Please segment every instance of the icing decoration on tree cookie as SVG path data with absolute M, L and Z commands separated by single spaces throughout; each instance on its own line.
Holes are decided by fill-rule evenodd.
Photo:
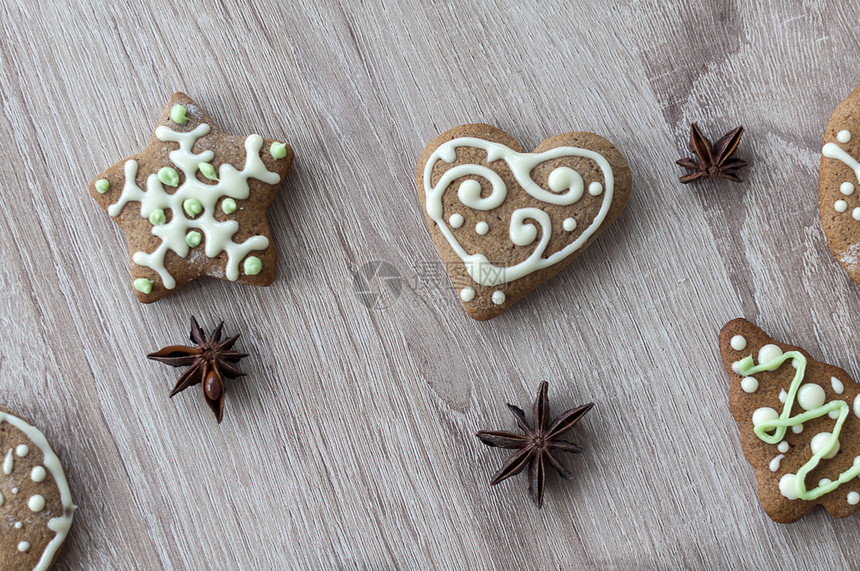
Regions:
M 257 285 L 268 285 L 274 277 L 275 253 L 265 212 L 292 163 L 292 150 L 287 144 L 253 135 L 243 138 L 224 134 L 204 111 L 183 93 L 176 93 L 167 104 L 150 143 L 140 154 L 114 165 L 91 182 L 91 194 L 128 234 L 134 291 L 142 302 L 154 301 L 198 276 L 205 275 Z
M 469 315 L 477 319 L 491 318 L 512 305 L 530 290 L 551 277 L 580 253 L 623 209 L 629 196 L 631 182 L 629 170 L 622 156 L 607 140 L 590 133 L 568 133 L 548 139 L 531 153 L 522 152 L 518 143 L 504 132 L 487 125 L 464 125 L 442 134 L 427 146 L 418 162 L 416 180 L 426 219 L 438 251 L 446 263 L 450 276 Z
M 842 517 L 855 513 L 857 502 L 852 501 L 860 491 L 860 444 L 855 444 L 860 428 L 860 388 L 842 369 L 812 360 L 805 351 L 776 342 L 747 320 L 735 319 L 723 328 L 720 345 L 725 365 L 731 379 L 730 408 L 739 425 L 744 453 L 756 471 L 761 499 L 766 512 L 775 521 L 787 523 L 797 520 L 818 504 L 823 505 L 833 516 Z

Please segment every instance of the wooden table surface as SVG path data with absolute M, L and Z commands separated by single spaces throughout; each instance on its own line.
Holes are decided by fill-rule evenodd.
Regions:
M 96 1 L 70 5 L 8 0 L 0 3 L 0 256 L 0 402 L 41 426 L 66 466 L 78 512 L 57 569 L 548 568 L 801 567 L 817 563 L 829 569 L 856 565 L 860 516 L 837 521 L 819 509 L 793 526 L 773 524 L 760 508 L 752 469 L 743 458 L 716 343 L 718 329 L 740 315 L 860 378 L 854 331 L 860 329 L 860 290 L 830 255 L 817 219 L 817 174 L 822 134 L 831 111 L 860 81 L 859 5 L 838 0 L 641 2 L 456 2 L 255 2 L 151 1 L 146 9 Z M 497 319 L 480 324 L 466 317 L 439 262 L 417 203 L 412 173 L 420 151 L 437 133 L 464 122 L 490 122 L 518 137 L 526 149 L 559 132 L 590 129 L 612 140 L 629 160 L 634 179 L 633 196 L 623 216 L 566 270 Z M 149 307 L 139 304 L 131 293 L 125 236 L 86 192 L 94 174 L 145 146 L 164 102 L 176 90 L 186 91 L 230 132 L 287 139 L 297 160 L 269 214 L 278 248 L 279 276 L 269 289 L 203 279 Z M 529 503 L 524 475 L 491 489 L 486 484 L 506 455 L 477 442 L 476 429 L 515 428 L 504 402 L 529 405 L 541 380 L 548 380 L 555 411 L 591 400 L 597 404 L 571 435 L 587 452 L 564 459 L 576 477 L 569 483 L 551 475 L 542 512 Z M 144 358 L 153 349 L 185 341 L 192 313 L 209 329 L 222 318 L 228 333 L 241 332 L 248 377 L 229 384 L 224 422 L 218 426 L 196 387 L 168 400 L 178 371 Z M 742 123 L 747 129 L 738 155 L 752 162 L 743 184 L 710 181 L 688 188 L 677 183 L 691 120 L 714 137 Z M 383 273 L 357 289 L 354 275 L 372 276 L 376 267 Z

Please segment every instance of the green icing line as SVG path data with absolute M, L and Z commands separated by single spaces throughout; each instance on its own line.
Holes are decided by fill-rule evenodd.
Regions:
M 286 149 L 286 144 L 279 142 L 273 142 L 270 148 L 270 153 L 273 158 L 277 159 L 281 159 L 285 158 L 287 154 Z
M 178 186 L 179 182 L 179 176 L 176 170 L 170 167 L 163 167 L 158 171 L 157 176 L 158 180 L 162 182 L 165 185 L 174 187 Z
M 788 428 L 826 415 L 835 410 L 839 412 L 834 428 L 825 445 L 816 453 L 797 471 L 795 479 L 795 493 L 799 499 L 813 500 L 833 491 L 838 487 L 860 475 L 860 464 L 856 464 L 841 474 L 836 481 L 807 490 L 805 481 L 807 474 L 817 466 L 822 458 L 832 452 L 839 442 L 839 435 L 850 410 L 849 406 L 845 401 L 839 400 L 830 401 L 819 407 L 791 417 L 790 413 L 798 390 L 804 378 L 807 361 L 804 355 L 796 351 L 789 351 L 769 362 L 755 366 L 751 355 L 738 362 L 738 374 L 745 376 L 752 376 L 763 371 L 773 371 L 790 359 L 796 360 L 796 371 L 780 416 L 774 420 L 764 421 L 754 427 L 755 434 L 763 441 L 769 444 L 777 444 L 783 440 Z M 767 433 L 774 429 L 773 435 Z
M 158 208 L 153 210 L 149 217 L 149 220 L 152 225 L 158 225 L 166 223 L 166 218 L 165 213 L 163 209 Z
M 187 245 L 192 248 L 198 246 L 202 240 L 202 236 L 200 232 L 196 231 L 190 231 L 186 236 L 185 240 Z
M 183 203 L 183 208 L 188 217 L 192 218 L 201 213 L 203 209 L 203 207 L 200 201 L 194 198 L 189 198 L 191 199 L 186 199 Z
M 212 181 L 218 181 L 218 176 L 216 170 L 212 164 L 207 162 L 199 163 L 199 169 L 202 174 L 208 179 Z
M 106 179 L 100 179 L 96 181 L 95 186 L 96 190 L 101 194 L 107 193 L 110 188 L 110 182 Z
M 134 289 L 144 294 L 149 294 L 152 290 L 152 281 L 146 278 L 138 278 L 133 281 L 133 285 Z
M 177 104 L 172 107 L 170 112 L 170 116 L 171 120 L 178 124 L 185 124 L 188 120 L 186 114 L 187 110 L 185 106 Z
M 243 265 L 244 273 L 247 275 L 255 275 L 259 274 L 262 269 L 262 262 L 258 257 L 254 256 L 248 256 L 244 261 Z
M 237 209 L 237 204 L 233 198 L 227 198 L 222 201 L 221 207 L 222 211 L 226 214 L 230 214 L 234 213 Z

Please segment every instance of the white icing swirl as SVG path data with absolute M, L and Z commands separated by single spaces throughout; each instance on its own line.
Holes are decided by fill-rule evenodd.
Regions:
M 614 193 L 614 175 L 611 166 L 605 157 L 591 150 L 573 147 L 558 147 L 542 153 L 518 153 L 504 145 L 478 138 L 464 137 L 446 142 L 433 152 L 425 165 L 423 179 L 427 214 L 434 220 L 454 251 L 463 261 L 470 276 L 476 282 L 485 286 L 496 286 L 510 282 L 560 262 L 581 248 L 596 233 L 608 214 Z M 545 203 L 562 206 L 574 204 L 584 196 L 584 182 L 580 174 L 567 167 L 558 167 L 549 174 L 548 185 L 554 192 L 544 189 L 531 178 L 531 171 L 542 162 L 553 159 L 567 157 L 587 158 L 597 164 L 603 174 L 605 185 L 601 206 L 590 225 L 572 242 L 554 254 L 544 257 L 551 233 L 552 225 L 548 214 L 537 208 L 523 208 L 515 211 L 510 222 L 510 238 L 517 246 L 529 246 L 537 240 L 537 227 L 523 222 L 527 217 L 536 220 L 541 227 L 541 240 L 526 259 L 511 266 L 496 266 L 482 253 L 469 254 L 457 240 L 443 216 L 442 197 L 454 180 L 465 176 L 482 178 L 489 182 L 490 194 L 481 198 L 482 184 L 470 178 L 459 185 L 457 192 L 460 202 L 473 209 L 486 211 L 499 207 L 507 197 L 508 189 L 499 175 L 487 167 L 475 164 L 463 164 L 452 167 L 443 173 L 436 184 L 432 185 L 432 171 L 439 160 L 452 164 L 457 158 L 456 151 L 459 147 L 481 149 L 487 152 L 487 162 L 504 160 L 517 182 L 529 195 Z M 598 188 L 592 183 L 589 188 Z

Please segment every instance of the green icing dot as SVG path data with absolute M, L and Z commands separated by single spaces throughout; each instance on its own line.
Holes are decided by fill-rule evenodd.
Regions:
M 150 224 L 157 225 L 163 224 L 166 222 L 166 218 L 165 213 L 163 209 L 158 208 L 158 209 L 153 210 L 149 217 Z
M 149 294 L 152 290 L 152 281 L 146 278 L 138 278 L 133 281 L 133 285 L 134 289 L 144 294 Z
M 218 176 L 216 171 L 213 165 L 207 162 L 205 162 L 200 164 L 198 168 L 203 175 L 208 179 L 214 181 L 218 181 Z
M 226 214 L 231 214 L 237 210 L 237 203 L 231 198 L 227 198 L 222 201 L 221 207 L 222 211 Z
M 201 213 L 203 209 L 203 207 L 200 201 L 191 197 L 190 199 L 186 199 L 183 203 L 183 208 L 188 217 L 192 218 Z
M 185 240 L 187 245 L 192 248 L 198 246 L 202 240 L 202 236 L 200 232 L 196 231 L 190 231 L 186 236 Z
M 158 171 L 157 176 L 158 180 L 162 182 L 165 185 L 176 187 L 179 183 L 179 176 L 176 170 L 170 167 L 163 167 Z
M 107 193 L 111 185 L 107 179 L 100 179 L 96 181 L 95 186 L 96 190 L 101 194 Z
M 287 154 L 286 147 L 286 143 L 277 142 L 273 142 L 270 148 L 270 153 L 273 158 L 277 159 L 281 159 L 285 158 Z
M 262 262 L 258 257 L 254 256 L 248 256 L 244 261 L 243 265 L 244 273 L 247 275 L 255 275 L 259 274 L 262 269 Z
M 188 120 L 186 114 L 186 107 L 182 105 L 176 105 L 172 106 L 170 113 L 170 117 L 175 123 L 180 124 L 185 124 Z

